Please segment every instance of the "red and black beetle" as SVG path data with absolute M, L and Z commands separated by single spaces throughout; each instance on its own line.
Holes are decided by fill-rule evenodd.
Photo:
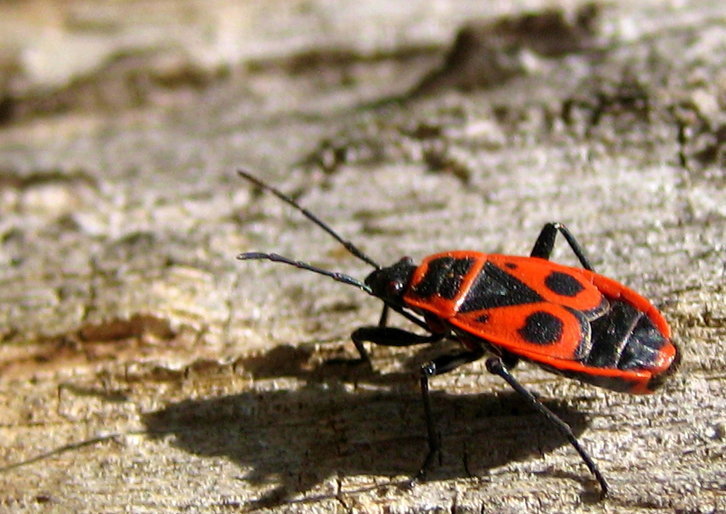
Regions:
M 680 359 L 678 348 L 671 340 L 670 328 L 662 315 L 647 299 L 621 284 L 595 272 L 576 239 L 564 225 L 550 222 L 544 226 L 529 257 L 488 254 L 472 251 L 450 251 L 427 256 L 419 266 L 407 257 L 388 267 L 382 267 L 350 242 L 343 239 L 326 224 L 287 196 L 243 170 L 239 170 L 240 176 L 275 195 L 296 209 L 342 244 L 352 254 L 375 268 L 362 282 L 345 274 L 326 270 L 272 253 L 249 252 L 238 255 L 239 260 L 263 259 L 279 262 L 324 275 L 360 289 L 385 302 L 378 325 L 358 328 L 351 335 L 362 362 L 371 364 L 364 342 L 390 346 L 404 346 L 433 343 L 446 339 L 458 341 L 464 347 L 460 352 L 440 356 L 422 366 L 420 380 L 427 430 L 429 450 L 416 478 L 424 478 L 440 448 L 429 399 L 429 377 L 445 373 L 481 358 L 488 352 L 494 355 L 486 361 L 486 370 L 501 377 L 533 407 L 545 416 L 571 443 L 600 484 L 602 496 L 608 493 L 608 484 L 595 463 L 579 443 L 569 427 L 517 381 L 510 372 L 520 359 L 534 363 L 548 371 L 615 391 L 640 394 L 652 393 L 675 370 Z M 558 232 L 564 236 L 583 268 L 560 265 L 549 261 Z M 390 308 L 427 331 L 426 336 L 386 325 Z

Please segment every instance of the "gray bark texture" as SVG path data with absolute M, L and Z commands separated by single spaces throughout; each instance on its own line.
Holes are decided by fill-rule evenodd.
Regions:
M 726 6 L 717 0 L 580 3 L 569 2 L 245 0 L 241 2 L 37 0 L 0 2 L 0 511 L 111 512 L 235 511 L 320 512 L 726 512 L 725 192 Z M 374 372 L 330 360 L 356 357 L 349 335 L 355 327 L 377 323 L 381 303 L 352 287 L 280 264 L 236 261 L 239 251 L 272 251 L 363 279 L 371 268 L 290 207 L 235 175 L 242 165 L 289 194 L 382 264 L 456 248 L 527 256 L 544 222 L 565 222 L 589 253 L 596 269 L 651 298 L 670 322 L 684 359 L 671 381 L 654 395 L 634 396 L 590 387 L 523 363 L 513 373 L 570 426 L 611 483 L 612 497 L 599 502 L 597 485 L 572 447 L 479 361 L 432 380 L 432 402 L 443 450 L 426 483 L 405 487 L 426 453 L 426 432 L 417 381 L 420 364 L 455 347 L 371 348 Z M 553 260 L 576 266 L 572 252 L 559 240 Z M 397 314 L 391 324 L 411 328 Z

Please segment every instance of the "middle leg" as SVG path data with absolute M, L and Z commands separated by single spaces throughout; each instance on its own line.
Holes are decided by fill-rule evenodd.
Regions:
M 440 450 L 440 440 L 436 430 L 435 422 L 431 407 L 429 381 L 429 377 L 440 375 L 451 371 L 461 366 L 476 361 L 486 353 L 482 350 L 466 351 L 449 355 L 442 355 L 423 365 L 421 369 L 420 385 L 426 425 L 427 430 L 428 452 L 416 476 L 412 479 L 412 483 L 417 481 L 424 480 L 428 472 Z

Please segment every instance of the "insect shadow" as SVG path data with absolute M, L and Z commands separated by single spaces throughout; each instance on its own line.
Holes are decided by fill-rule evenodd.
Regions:
M 295 496 L 309 491 L 332 477 L 374 476 L 376 485 L 381 483 L 380 477 L 389 477 L 392 485 L 403 485 L 416 472 L 427 447 L 424 417 L 414 374 L 402 373 L 393 378 L 407 377 L 411 386 L 389 390 L 354 389 L 333 378 L 322 378 L 318 370 L 301 370 L 292 359 L 287 368 L 277 368 L 281 375 L 295 375 L 310 379 L 301 389 L 249 392 L 216 398 L 184 400 L 143 416 L 147 429 L 158 437 L 174 436 L 172 444 L 182 450 L 204 457 L 225 457 L 247 470 L 242 480 L 265 488 L 266 492 L 246 507 L 268 507 L 285 503 Z M 429 475 L 429 481 L 470 476 L 485 477 L 488 470 L 516 461 L 539 457 L 568 442 L 513 393 L 461 395 L 432 392 L 432 405 L 442 439 L 442 458 Z M 577 437 L 586 427 L 585 416 L 555 400 L 545 404 L 569 424 Z M 370 382 L 382 382 L 391 376 L 370 374 Z M 263 376 L 273 369 L 262 366 L 256 370 Z M 275 358 L 280 357 L 280 348 L 270 351 Z M 264 485 L 277 484 L 272 490 Z M 356 382 L 366 381 L 361 375 Z

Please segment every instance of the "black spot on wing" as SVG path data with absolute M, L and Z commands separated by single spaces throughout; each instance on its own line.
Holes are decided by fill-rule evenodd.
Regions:
M 563 332 L 564 324 L 562 320 L 550 313 L 543 311 L 536 311 L 527 316 L 524 326 L 518 330 L 523 339 L 530 343 L 543 345 L 552 344 L 558 341 L 561 337 Z
M 431 261 L 423 278 L 413 289 L 413 293 L 422 298 L 429 298 L 434 295 L 437 294 L 446 299 L 451 299 L 455 298 L 459 291 L 464 277 L 470 269 L 474 261 L 472 258 L 464 258 L 456 259 L 452 257 L 441 257 Z
M 459 291 L 464 277 L 469 271 L 473 263 L 473 258 L 464 258 L 462 259 L 455 259 L 448 272 L 443 277 L 439 291 L 440 296 L 447 299 L 451 299 L 455 298 Z
M 585 289 L 578 279 L 571 275 L 566 273 L 554 271 L 547 276 L 545 280 L 545 286 L 558 295 L 570 297 L 574 297 Z
M 529 303 L 534 303 L 542 301 L 542 297 L 522 282 L 490 262 L 486 263 L 472 284 L 463 303 L 459 307 L 459 312 L 463 313 L 478 310 Z
M 418 296 L 424 298 L 428 298 L 434 295 L 437 291 L 442 276 L 450 267 L 453 261 L 453 257 L 442 257 L 429 262 L 426 273 L 419 283 L 414 286 L 412 292 Z

